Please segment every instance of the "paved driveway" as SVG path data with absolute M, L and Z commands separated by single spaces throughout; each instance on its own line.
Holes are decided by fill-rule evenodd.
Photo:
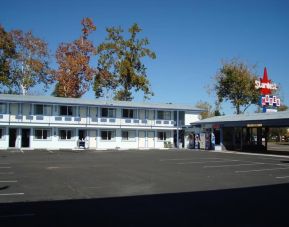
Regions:
M 0 157 L 0 222 L 6 225 L 27 224 L 38 226 L 76 225 L 90 224 L 104 226 L 135 226 L 168 225 L 181 226 L 202 225 L 223 226 L 227 224 L 235 226 L 284 226 L 289 223 L 287 216 L 289 208 L 289 158 L 273 156 L 236 154 L 200 151 L 154 150 L 145 150 L 141 151 L 72 152 L 56 152 L 52 153 L 36 151 L 21 153 L 9 153 L 1 150 Z

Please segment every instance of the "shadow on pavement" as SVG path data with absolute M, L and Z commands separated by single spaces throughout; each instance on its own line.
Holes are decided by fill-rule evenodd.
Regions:
M 289 184 L 278 184 L 278 185 L 222 190 L 167 194 L 109 198 L 54 201 L 14 203 L 0 204 L 0 220 L 1 226 L 92 226 L 138 226 L 228 226 L 289 226 L 289 220 L 288 216 L 289 206 Z

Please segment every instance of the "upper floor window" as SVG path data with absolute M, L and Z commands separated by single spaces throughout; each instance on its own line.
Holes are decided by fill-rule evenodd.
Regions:
M 47 105 L 36 104 L 34 107 L 34 115 L 50 115 L 51 109 L 50 109 L 51 107 Z
M 169 111 L 157 111 L 157 118 L 160 120 L 171 120 L 171 112 Z
M 6 112 L 6 104 L 4 103 L 0 103 L 0 114 L 5 114 Z
M 72 116 L 73 114 L 73 107 L 71 106 L 60 106 L 60 115 L 67 116 Z
M 135 110 L 131 109 L 123 109 L 122 112 L 122 117 L 125 118 L 134 118 L 135 116 Z
M 101 117 L 104 117 L 115 118 L 116 114 L 115 113 L 115 109 L 109 108 L 101 108 Z

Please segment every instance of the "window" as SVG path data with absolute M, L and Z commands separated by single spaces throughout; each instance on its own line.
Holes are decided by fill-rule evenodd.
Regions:
M 115 109 L 109 108 L 102 108 L 101 111 L 101 117 L 104 117 L 115 118 Z
M 72 116 L 73 114 L 73 107 L 71 106 L 60 106 L 60 115 L 67 116 Z
M 171 112 L 169 111 L 157 111 L 157 118 L 160 120 L 170 120 L 171 118 Z
M 170 132 L 160 131 L 158 133 L 158 140 L 161 141 L 166 141 L 170 136 Z
M 122 117 L 125 118 L 134 118 L 134 113 L 136 112 L 132 109 L 123 109 L 122 112 Z
M 51 134 L 49 129 L 35 129 L 35 139 L 44 140 L 45 140 L 49 139 L 50 135 Z
M 43 115 L 43 111 L 44 113 L 43 109 L 43 105 L 35 105 L 34 110 L 34 114 L 37 115 Z
M 101 140 L 113 140 L 115 137 L 115 131 L 105 130 L 106 131 L 101 131 Z
M 6 104 L 4 103 L 0 103 L 0 114 L 5 114 L 6 112 Z
M 59 136 L 61 140 L 68 140 L 72 139 L 72 134 L 73 136 L 72 130 L 59 130 Z
M 132 130 L 128 131 L 122 131 L 122 140 L 125 141 L 135 141 L 136 133 L 136 131 Z
M 37 115 L 50 115 L 51 109 L 51 107 L 47 105 L 43 105 L 37 104 L 34 106 L 34 114 Z

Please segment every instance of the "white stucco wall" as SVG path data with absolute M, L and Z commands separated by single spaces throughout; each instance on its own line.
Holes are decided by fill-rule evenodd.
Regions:
M 200 120 L 200 115 L 198 114 L 192 113 L 194 112 L 185 112 L 185 125 L 190 125 L 190 123 L 195 122 Z

